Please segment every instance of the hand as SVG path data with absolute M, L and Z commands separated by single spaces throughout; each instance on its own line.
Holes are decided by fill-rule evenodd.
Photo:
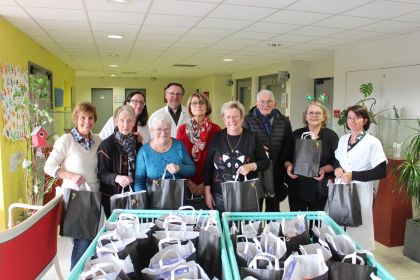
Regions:
M 193 181 L 189 180 L 187 181 L 187 185 L 189 189 L 191 192 L 191 193 L 195 194 L 195 193 L 197 189 L 197 183 L 196 185 Z
M 179 172 L 180 168 L 179 165 L 172 163 L 166 165 L 166 170 L 170 172 L 171 174 L 175 174 Z
M 344 170 L 340 167 L 339 167 L 335 169 L 334 172 L 335 177 L 340 178 L 341 178 L 344 173 Z
M 119 184 L 122 188 L 124 188 L 131 184 L 133 181 L 131 177 L 122 175 L 117 175 L 115 179 L 115 182 Z
M 211 193 L 210 188 L 211 187 L 207 186 L 205 188 L 205 203 L 209 209 L 214 209 L 216 205 L 215 204 L 213 196 Z
M 293 164 L 290 163 L 289 166 L 288 164 L 286 170 L 289 177 L 293 179 L 299 178 L 298 177 L 298 175 L 295 175 L 293 172 Z
M 200 183 L 202 184 L 197 185 L 196 191 L 194 193 L 195 195 L 200 196 L 204 195 L 204 189 L 205 191 L 204 183 Z
M 241 174 L 245 176 L 250 172 L 256 171 L 257 167 L 256 163 L 248 163 L 250 164 L 245 164 L 241 166 L 238 168 L 237 173 Z
M 317 177 L 313 177 L 314 179 L 320 181 L 324 178 L 325 174 L 325 172 L 323 168 L 320 168 L 319 172 L 319 176 Z
M 137 140 L 138 143 L 142 143 L 143 139 L 142 135 L 138 132 L 136 132 L 132 133 L 136 136 Z
M 346 172 L 344 173 L 343 173 L 341 177 L 344 183 L 350 183 L 352 180 L 352 172 Z
M 68 175 L 68 179 L 72 182 L 78 186 L 80 186 L 80 185 L 85 183 L 86 182 L 84 178 L 81 175 L 73 173 L 71 173 Z

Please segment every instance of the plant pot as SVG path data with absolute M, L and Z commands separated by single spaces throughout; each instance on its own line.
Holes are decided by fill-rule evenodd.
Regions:
M 420 263 L 420 221 L 411 219 L 407 219 L 406 222 L 405 236 L 404 243 L 403 255 Z

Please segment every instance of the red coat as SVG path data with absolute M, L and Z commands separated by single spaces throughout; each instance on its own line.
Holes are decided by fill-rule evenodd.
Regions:
M 204 150 L 202 152 L 201 150 L 201 155 L 200 159 L 196 162 L 194 162 L 196 167 L 196 174 L 192 177 L 188 178 L 196 184 L 199 184 L 203 182 L 203 177 L 204 167 L 207 155 L 208 148 L 209 142 L 210 144 L 211 139 L 215 133 L 221 130 L 221 129 L 217 124 L 211 123 L 212 125 L 208 138 L 206 142 L 206 146 Z M 190 141 L 186 133 L 186 124 L 182 124 L 178 129 L 177 134 L 177 139 L 183 142 L 187 151 L 192 159 L 192 149 L 193 145 Z

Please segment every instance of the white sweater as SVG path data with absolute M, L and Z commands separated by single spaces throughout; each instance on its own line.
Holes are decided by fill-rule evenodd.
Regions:
M 56 141 L 52 150 L 44 166 L 44 172 L 54 178 L 58 169 L 61 168 L 66 171 L 81 175 L 86 181 L 92 191 L 97 192 L 99 191 L 99 180 L 97 176 L 97 150 L 102 140 L 98 135 L 92 133 L 92 138 L 94 143 L 90 151 L 88 151 L 77 142 L 74 139 L 72 135 L 69 133 L 62 136 Z M 64 179 L 62 187 L 67 188 L 78 189 L 76 185 L 68 179 Z M 79 190 L 86 190 L 84 185 L 81 185 Z

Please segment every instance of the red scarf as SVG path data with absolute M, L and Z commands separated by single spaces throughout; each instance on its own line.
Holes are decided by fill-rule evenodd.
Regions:
M 206 116 L 201 124 L 197 123 L 193 117 L 186 124 L 186 133 L 190 141 L 193 145 L 191 153 L 194 161 L 195 162 L 199 161 L 201 157 L 201 151 L 205 150 L 207 140 L 211 130 L 212 125 L 208 117 Z

